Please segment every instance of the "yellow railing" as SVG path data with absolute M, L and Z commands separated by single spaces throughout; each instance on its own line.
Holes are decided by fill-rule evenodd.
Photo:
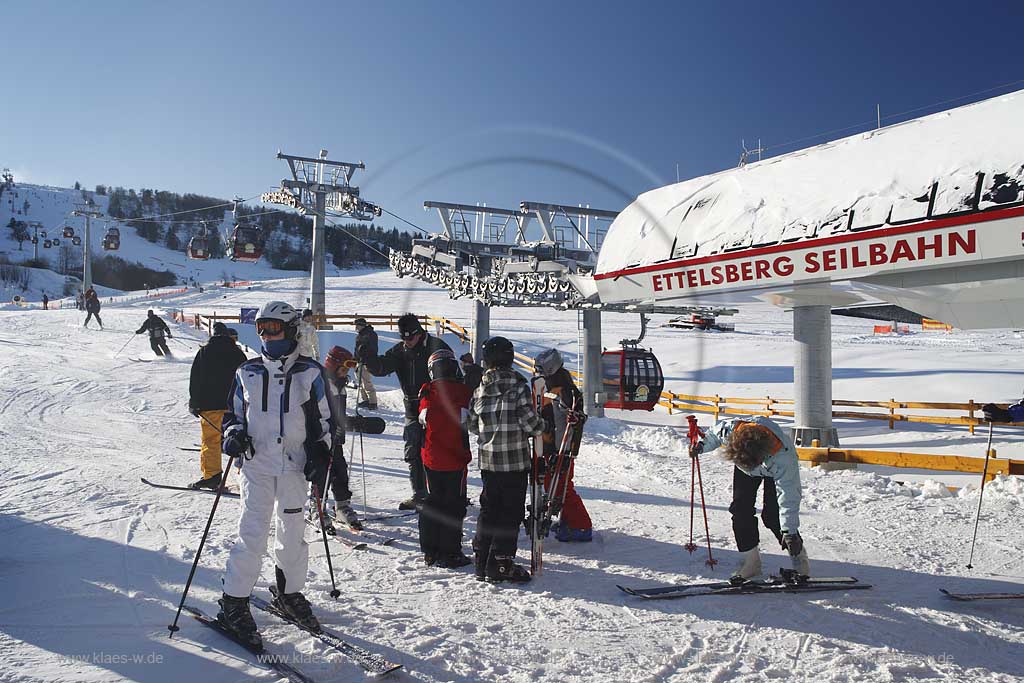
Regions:
M 812 467 L 827 463 L 850 463 L 885 466 L 900 468 L 952 472 L 981 473 L 985 469 L 985 458 L 873 450 L 815 447 L 797 448 L 799 459 L 811 463 Z M 996 475 L 1024 475 L 1024 460 L 1017 460 L 998 458 L 996 449 L 991 449 L 986 478 L 990 482 Z

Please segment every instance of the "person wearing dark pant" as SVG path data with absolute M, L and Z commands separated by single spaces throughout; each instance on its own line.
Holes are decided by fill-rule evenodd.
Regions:
M 783 538 L 780 521 L 776 486 L 774 479 L 748 475 L 738 468 L 734 467 L 733 474 L 733 499 L 729 508 L 732 518 L 732 525 L 739 552 L 747 552 L 759 545 L 759 533 L 755 508 L 758 490 L 763 482 L 764 487 L 761 520 L 765 527 L 771 531 L 781 544 Z
M 525 505 L 529 475 L 529 470 L 520 472 L 504 472 L 482 471 L 483 490 L 480 496 L 480 510 L 474 547 L 479 556 L 499 558 L 515 558 L 519 528 L 525 516 Z
M 167 344 L 166 339 L 172 337 L 171 331 L 165 322 L 150 309 L 147 313 L 147 318 L 142 325 L 136 332 L 136 334 L 149 333 L 150 344 L 155 355 L 160 356 L 172 356 Z
M 424 429 L 418 420 L 417 411 L 418 401 L 414 403 L 406 400 L 405 405 L 406 410 L 403 431 L 403 459 L 408 465 L 411 486 L 414 492 L 414 502 L 405 501 L 400 505 L 400 509 L 413 509 L 426 498 L 427 486 L 422 457 L 422 450 L 424 438 Z
M 450 351 L 450 347 L 442 340 L 427 333 L 416 315 L 409 313 L 400 317 L 397 324 L 402 341 L 396 344 L 382 355 L 378 355 L 372 345 L 357 346 L 357 358 L 373 376 L 386 376 L 393 373 L 397 376 L 405 399 L 404 458 L 409 466 L 412 497 L 400 503 L 399 508 L 405 510 L 416 510 L 427 495 L 425 478 L 423 474 L 421 450 L 423 442 L 423 431 L 416 423 L 418 412 L 420 389 L 430 381 L 426 362 L 434 352 L 443 349 Z
M 800 505 L 802 493 L 797 452 L 791 439 L 780 426 L 768 418 L 758 416 L 751 418 L 721 420 L 709 429 L 702 430 L 698 441 L 690 446 L 691 458 L 721 448 L 723 458 L 734 465 L 733 478 L 733 498 L 730 508 L 735 539 L 741 560 L 729 580 L 740 583 L 754 579 L 762 574 L 762 563 L 759 548 L 759 533 L 755 508 L 758 488 L 764 483 L 761 521 L 773 534 L 790 556 L 793 572 L 804 577 L 810 574 L 808 554 L 800 533 Z
M 514 347 L 510 341 L 502 337 L 492 337 L 483 344 L 482 360 L 486 371 L 471 400 L 467 421 L 469 430 L 478 435 L 480 469 L 483 482 L 476 538 L 474 544 L 477 580 L 523 582 L 531 579 L 529 572 L 514 563 L 519 527 L 524 518 L 528 481 L 533 455 L 530 438 L 539 438 L 545 426 L 535 407 L 530 386 L 524 377 L 512 369 Z
M 462 554 L 462 527 L 466 512 L 466 470 L 458 471 L 438 471 L 425 467 L 428 494 L 421 508 L 419 520 L 420 548 L 428 565 L 436 564 L 448 568 L 464 566 L 471 561 Z
M 425 478 L 426 497 L 421 507 L 419 519 L 420 545 L 426 565 L 455 569 L 468 565 L 472 561 L 461 552 L 462 526 L 467 507 L 466 488 L 467 466 L 472 457 L 464 417 L 468 410 L 471 393 L 463 382 L 454 353 L 449 349 L 438 349 L 428 359 L 429 383 L 423 385 L 420 391 L 418 425 L 422 425 L 422 471 Z

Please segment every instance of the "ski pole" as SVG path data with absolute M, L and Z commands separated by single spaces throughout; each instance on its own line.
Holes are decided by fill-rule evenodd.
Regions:
M 168 626 L 169 634 L 169 638 L 172 638 L 174 633 L 181 629 L 177 624 L 197 568 L 199 560 L 209 533 L 219 502 L 226 487 L 227 475 L 230 471 L 230 468 L 235 456 L 229 456 L 228 468 L 224 473 L 216 494 L 208 520 L 205 528 L 185 586 L 181 597 L 173 623 Z
M 331 554 L 330 552 L 324 520 L 324 513 L 319 494 L 316 496 L 317 504 L 317 509 L 319 520 L 321 533 L 326 555 L 327 562 L 332 583 L 331 597 L 337 599 L 340 595 L 340 591 L 337 589 Z M 333 456 L 329 460 L 327 475 L 329 477 L 331 466 L 333 463 Z M 326 492 L 328 481 L 325 476 L 324 487 L 324 498 L 326 498 Z
M 359 430 L 359 437 L 361 468 L 361 478 L 363 490 L 363 507 L 364 517 L 367 513 L 367 505 L 368 507 L 367 493 L 364 444 L 362 430 Z M 357 384 L 356 403 L 355 413 L 358 418 L 360 416 L 359 407 L 359 397 L 363 390 L 363 379 L 362 375 L 364 364 L 360 361 L 356 367 L 356 380 Z M 352 455 L 354 455 L 354 439 L 353 442 L 349 465 L 351 472 L 352 460 Z
M 695 551 L 697 547 L 693 542 L 694 485 L 695 479 L 701 498 L 701 506 L 704 519 L 708 554 L 707 565 L 713 568 L 718 562 L 713 559 L 710 538 L 710 534 L 700 466 L 699 454 L 694 454 L 691 449 L 691 503 L 690 526 L 690 542 L 684 547 L 691 553 Z M 692 448 L 699 443 L 701 435 L 695 415 L 688 415 L 688 437 Z
M 983 473 L 979 495 L 979 501 L 971 547 L 969 561 L 966 567 L 973 570 L 973 558 L 980 519 L 984 489 L 987 478 L 987 471 L 991 454 L 991 447 L 993 435 L 993 424 L 990 420 L 989 425 L 989 431 L 986 449 L 985 461 L 983 469 Z
M 115 353 L 113 357 L 116 358 L 130 343 L 137 335 L 133 333 L 133 334 L 125 344 Z

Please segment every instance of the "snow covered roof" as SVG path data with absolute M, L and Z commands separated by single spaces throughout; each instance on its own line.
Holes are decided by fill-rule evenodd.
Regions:
M 982 209 L 998 194 L 1015 193 L 1014 199 L 999 198 L 999 203 L 1018 199 L 1024 171 L 1024 91 L 1017 92 L 849 137 L 796 152 L 645 192 L 623 210 L 611 225 L 598 256 L 597 275 L 671 260 L 822 236 L 866 226 L 927 216 L 932 202 L 931 216 L 962 210 L 974 197 L 978 171 L 986 173 Z M 939 184 L 931 200 L 932 184 Z

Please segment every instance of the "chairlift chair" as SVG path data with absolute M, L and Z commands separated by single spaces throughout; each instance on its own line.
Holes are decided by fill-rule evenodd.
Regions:
M 652 411 L 660 399 L 664 386 L 664 376 L 660 363 L 653 352 L 638 345 L 646 334 L 647 319 L 645 314 L 641 314 L 641 333 L 638 339 L 621 340 L 619 348 L 602 352 L 602 385 L 608 397 L 604 404 L 606 408 Z

